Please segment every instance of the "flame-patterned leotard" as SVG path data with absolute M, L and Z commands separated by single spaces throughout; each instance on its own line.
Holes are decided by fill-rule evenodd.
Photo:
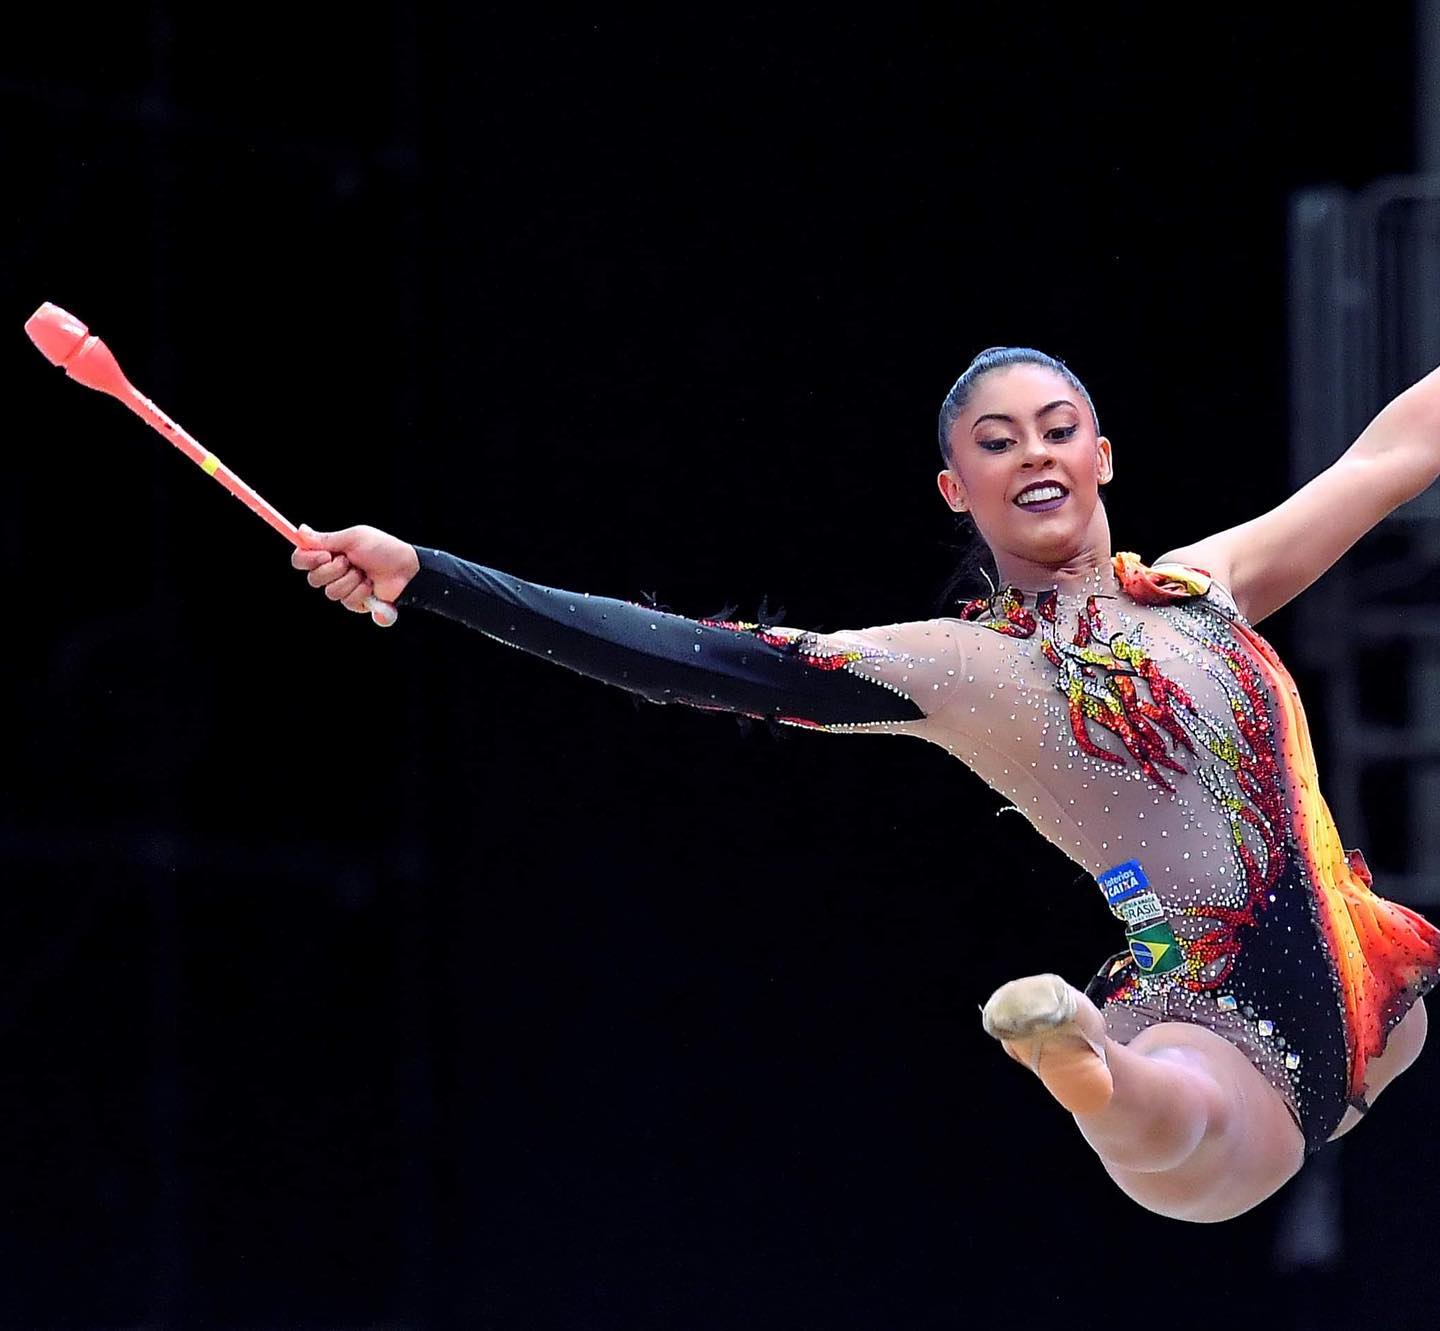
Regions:
M 1440 932 L 1415 913 L 1375 895 L 1361 855 L 1344 851 L 1318 786 L 1308 730 L 1295 685 L 1274 652 L 1245 620 L 1226 591 L 1201 571 L 1172 566 L 1147 569 L 1134 555 L 1118 555 L 1077 593 L 1004 591 L 966 606 L 959 617 L 832 634 L 732 622 L 692 620 L 621 601 L 546 588 L 423 548 L 420 570 L 399 601 L 443 613 L 502 641 L 646 696 L 832 731 L 914 734 L 944 747 L 1011 800 L 1038 830 L 1094 876 L 1125 929 L 1129 949 L 1104 966 L 1090 989 L 1118 1040 L 1165 1019 L 1204 1024 L 1240 1048 L 1285 1098 L 1313 1151 L 1329 1139 L 1349 1103 L 1363 1104 L 1367 1062 L 1382 1052 L 1389 1032 L 1440 972 Z

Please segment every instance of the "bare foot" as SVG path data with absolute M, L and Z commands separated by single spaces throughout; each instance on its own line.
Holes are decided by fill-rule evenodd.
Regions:
M 1104 1018 L 1090 1000 L 1055 974 L 1019 978 L 1000 987 L 985 1005 L 982 1019 L 986 1032 L 1000 1040 L 1007 1054 L 1036 1073 L 1055 1099 L 1072 1114 L 1089 1114 L 1106 1108 L 1113 1094 L 1113 1081 L 1106 1063 Z

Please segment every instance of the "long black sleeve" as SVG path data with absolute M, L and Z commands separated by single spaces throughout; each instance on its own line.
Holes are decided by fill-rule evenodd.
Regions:
M 694 620 L 619 600 L 539 586 L 433 549 L 417 547 L 421 568 L 398 599 L 398 606 L 423 608 L 452 618 L 497 640 L 660 703 L 672 702 L 819 727 L 919 720 L 922 709 L 897 685 L 854 670 L 862 662 L 900 660 L 898 652 L 788 630 Z

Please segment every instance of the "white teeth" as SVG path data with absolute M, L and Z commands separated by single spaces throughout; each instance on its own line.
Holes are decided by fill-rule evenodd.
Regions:
M 1061 498 L 1065 493 L 1059 486 L 1050 485 L 1028 490 L 1019 495 L 1015 502 L 1022 505 L 1031 504 Z

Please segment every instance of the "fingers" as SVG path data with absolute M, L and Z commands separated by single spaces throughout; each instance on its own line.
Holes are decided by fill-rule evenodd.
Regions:
M 336 601 L 342 600 L 353 593 L 365 581 L 363 573 L 352 569 L 343 575 L 325 585 L 324 591 L 327 598 Z
M 359 613 L 368 613 L 368 609 L 365 603 L 368 598 L 374 595 L 373 587 L 369 580 L 362 580 L 358 587 L 343 598 L 341 603 L 349 610 Z
M 354 613 L 369 613 L 365 602 L 375 594 L 372 581 L 362 569 L 352 565 L 346 555 L 332 552 L 335 546 L 343 544 L 342 538 L 365 529 L 353 528 L 340 533 L 317 533 L 302 525 L 300 531 L 316 545 L 293 549 L 291 556 L 292 567 L 306 572 L 308 585 L 324 591 L 327 598 L 340 603 Z M 332 548 L 319 548 L 323 544 Z
M 349 561 L 342 554 L 311 570 L 307 575 L 307 582 L 313 587 L 324 587 L 351 572 Z
M 350 551 L 358 544 L 363 544 L 376 534 L 375 529 L 364 525 L 347 527 L 333 532 L 319 532 L 305 524 L 301 524 L 298 530 L 305 543 L 312 548 L 319 547 L 333 552 L 340 551 Z
M 302 536 L 310 545 L 329 548 L 343 547 L 343 538 L 348 537 L 354 529 L 345 529 L 338 533 L 317 532 L 307 524 L 301 523 L 298 529 Z

